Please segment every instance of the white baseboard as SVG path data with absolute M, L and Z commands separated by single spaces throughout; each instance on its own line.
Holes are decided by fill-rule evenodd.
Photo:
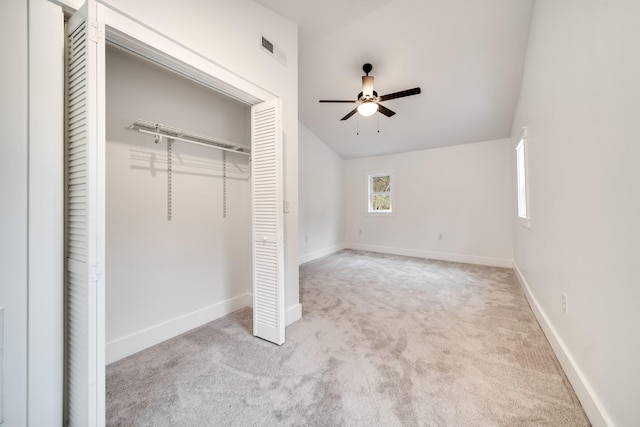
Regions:
M 508 268 L 512 268 L 513 262 L 511 258 L 500 258 L 480 256 L 459 254 L 433 251 L 401 248 L 355 243 L 347 243 L 345 248 L 374 252 L 430 259 L 491 266 Z
M 332 254 L 341 250 L 345 249 L 346 245 L 345 243 L 341 243 L 306 254 L 299 256 L 299 263 L 300 265 L 322 257 Z
M 133 354 L 188 331 L 204 324 L 222 317 L 235 311 L 247 306 L 252 306 L 252 301 L 251 294 L 246 293 L 220 302 L 134 333 L 107 343 L 105 359 L 107 364 L 111 363 Z
M 302 304 L 298 303 L 286 309 L 285 316 L 285 325 L 288 326 L 302 318 Z
M 514 260 L 513 264 L 513 268 L 529 303 L 539 323 L 542 328 L 570 382 L 574 389 L 592 425 L 597 427 L 615 426 L 602 404 L 600 400 L 576 362 L 574 358 L 548 317 L 529 287 L 528 283 Z

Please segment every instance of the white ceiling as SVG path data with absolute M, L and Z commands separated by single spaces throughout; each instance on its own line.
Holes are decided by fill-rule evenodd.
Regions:
M 509 137 L 520 84 L 533 0 L 327 0 L 319 1 L 283 0 L 255 0 L 283 16 L 299 23 L 299 117 L 301 122 L 345 159 L 426 149 Z M 355 99 L 361 90 L 362 65 L 366 62 L 373 64 L 374 88 L 380 95 L 420 86 L 423 94 L 387 101 L 382 104 L 398 113 L 390 118 L 377 114 L 367 118 L 357 114 L 346 121 L 339 120 L 353 108 L 353 104 L 319 104 L 319 99 Z

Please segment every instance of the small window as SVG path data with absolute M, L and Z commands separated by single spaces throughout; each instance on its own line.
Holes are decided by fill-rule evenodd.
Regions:
M 389 173 L 383 173 L 381 174 L 372 174 L 368 175 L 368 213 L 392 213 L 392 175 Z
M 526 149 L 527 137 L 526 128 L 524 128 L 520 138 L 516 144 L 516 162 L 517 186 L 518 217 L 527 220 L 529 219 L 529 207 L 527 189 L 527 175 L 526 166 L 527 162 L 526 155 Z

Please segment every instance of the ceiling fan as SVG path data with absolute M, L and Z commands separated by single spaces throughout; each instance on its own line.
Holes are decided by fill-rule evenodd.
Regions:
M 362 92 L 359 93 L 356 100 L 320 100 L 319 103 L 357 103 L 359 105 L 342 118 L 343 121 L 348 119 L 357 112 L 364 116 L 371 116 L 377 111 L 388 117 L 395 115 L 396 113 L 380 104 L 380 102 L 412 95 L 421 94 L 421 87 L 401 91 L 381 96 L 378 96 L 377 92 L 373 90 L 374 77 L 369 75 L 373 68 L 371 64 L 367 63 L 363 65 L 363 71 L 367 74 L 362 77 Z

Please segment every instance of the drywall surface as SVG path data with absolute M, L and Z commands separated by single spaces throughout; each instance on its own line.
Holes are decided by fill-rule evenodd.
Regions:
M 341 249 L 344 242 L 344 160 L 307 128 L 299 122 L 299 258 L 301 263 L 326 255 Z
M 171 0 L 145 0 L 133 2 L 126 0 L 108 0 L 103 3 L 129 16 L 169 38 L 202 55 L 210 60 L 281 98 L 283 106 L 284 154 L 284 198 L 289 201 L 290 213 L 285 215 L 285 304 L 288 309 L 299 307 L 298 265 L 298 106 L 297 25 L 250 0 L 227 1 L 219 0 L 208 1 L 188 0 L 177 3 Z M 287 55 L 286 66 L 268 55 L 259 47 L 263 34 Z
M 640 83 L 640 28 L 637 24 L 640 3 L 633 1 L 557 1 L 544 0 L 535 2 L 521 93 L 512 131 L 514 141 L 523 126 L 529 126 L 529 174 L 531 229 L 514 225 L 514 259 L 560 345 L 559 349 L 573 364 L 565 367 L 594 425 L 639 425 L 638 398 L 640 394 L 640 344 L 637 329 L 640 324 L 638 273 L 638 243 L 640 239 L 640 180 L 638 130 Z M 562 312 L 561 292 L 568 296 L 568 312 Z M 515 203 L 510 211 L 515 218 Z
M 511 266 L 512 251 L 511 204 L 511 149 L 509 140 L 498 140 L 391 155 L 349 160 L 345 161 L 345 187 L 346 237 L 349 247 L 423 257 L 502 266 Z M 367 214 L 368 174 L 392 172 L 393 214 Z
M 139 335 L 133 342 L 144 342 L 149 332 L 158 338 L 168 338 L 161 331 L 184 332 L 170 324 L 232 300 L 245 301 L 252 288 L 251 221 L 251 195 L 248 157 L 227 152 L 226 217 L 224 212 L 222 151 L 177 141 L 172 144 L 171 220 L 168 219 L 167 139 L 154 143 L 154 137 L 125 129 L 138 118 L 250 145 L 250 111 L 249 107 L 114 48 L 107 48 L 107 109 L 106 324 L 107 362 L 128 354 L 121 341 Z
M 63 108 L 64 100 L 62 82 L 64 78 L 63 52 L 64 48 L 64 17 L 59 7 L 46 0 L 30 0 L 29 5 L 29 213 L 28 253 L 29 273 L 29 384 L 28 397 L 29 425 L 58 426 L 63 422 L 64 323 L 64 238 L 63 234 L 64 214 Z
M 3 373 L 0 377 L 3 382 L 0 396 L 5 425 L 23 426 L 27 424 L 27 312 L 28 204 L 28 10 L 27 0 L 3 3 L 3 9 L 0 15 L 0 51 L 4 54 L 0 84 L 0 122 L 5 133 L 0 149 L 0 307 L 4 307 L 4 342 L 2 346 L 4 366 L 0 366 Z

